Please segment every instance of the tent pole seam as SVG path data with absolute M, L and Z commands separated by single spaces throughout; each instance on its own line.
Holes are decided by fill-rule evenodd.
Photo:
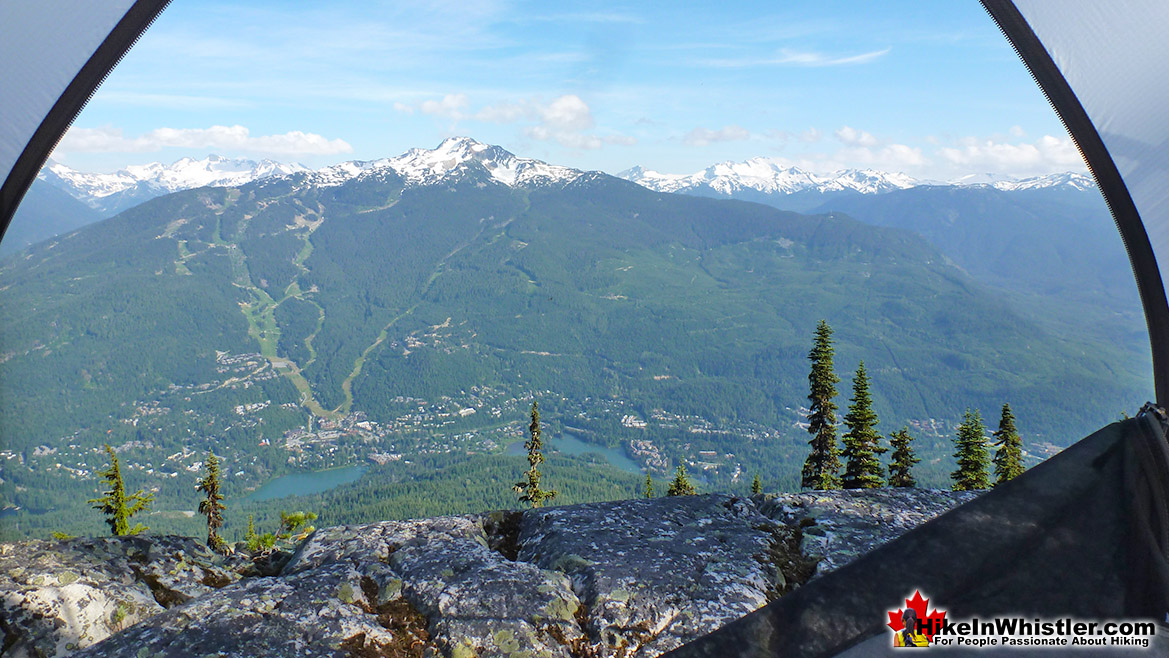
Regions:
M 0 189 L 0 238 L 1 240 L 20 202 L 42 167 L 71 124 L 112 70 L 168 5 L 171 0 L 138 0 L 123 16 L 78 72 L 48 112 L 17 159 Z

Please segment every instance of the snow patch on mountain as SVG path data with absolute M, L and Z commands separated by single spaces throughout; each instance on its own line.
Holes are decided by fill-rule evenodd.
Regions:
M 583 172 L 571 168 L 549 164 L 538 160 L 518 157 L 499 146 L 488 145 L 466 137 L 453 137 L 445 140 L 434 149 L 411 149 L 400 156 L 372 161 L 346 162 L 319 170 L 310 177 L 310 183 L 321 186 L 336 186 L 353 179 L 375 174 L 380 171 L 391 170 L 403 178 L 409 186 L 430 185 L 450 180 L 466 173 L 468 164 L 476 163 L 482 166 L 494 180 L 511 187 L 521 187 L 568 183 L 578 178 Z

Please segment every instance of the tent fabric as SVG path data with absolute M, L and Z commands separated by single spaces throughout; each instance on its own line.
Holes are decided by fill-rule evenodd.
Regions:
M 1000 614 L 1027 618 L 1142 619 L 1158 622 L 1158 655 L 1169 655 L 1169 625 L 1162 623 L 1169 609 L 1169 473 L 1169 454 L 1164 417 L 1149 407 L 1136 418 L 1109 425 L 1019 477 L 923 525 L 842 568 L 822 576 L 752 614 L 668 654 L 669 658 L 702 658 L 902 655 L 893 650 L 887 612 L 899 610 L 917 590 L 951 619 L 990 618 Z M 1075 655 L 1111 655 L 1106 651 Z
M 1148 237 L 1161 265 L 1162 279 L 1169 271 L 1169 151 L 1169 123 L 1164 120 L 1169 104 L 1169 3 L 1122 1 L 1103 3 L 1093 0 L 1063 0 L 1056 2 L 1036 0 L 1013 0 L 1015 6 L 1042 43 L 1095 126 L 1145 222 Z
M 108 0 L 80 3 L 70 0 L 4 0 L 0 5 L 0 63 L 0 116 L 3 120 L 0 138 L 0 238 L 25 192 L 70 124 L 108 73 L 167 4 L 169 0 Z
M 1169 3 L 1155 1 L 1100 3 L 1089 0 L 1054 2 L 1039 0 L 982 0 L 985 7 L 1008 38 L 1063 121 L 1093 173 L 1118 225 L 1133 267 L 1149 330 L 1158 403 L 1169 406 L 1169 311 L 1163 281 L 1169 262 L 1169 149 L 1169 123 L 1163 122 L 1164 108 L 1169 107 L 1169 41 L 1163 37 L 1169 30 Z

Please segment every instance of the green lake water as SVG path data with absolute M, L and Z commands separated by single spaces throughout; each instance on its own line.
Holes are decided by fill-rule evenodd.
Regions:
M 600 455 L 611 465 L 619 469 L 630 473 L 639 474 L 643 472 L 641 466 L 630 458 L 621 447 L 611 448 L 585 442 L 571 434 L 566 433 L 550 439 L 545 439 L 545 451 L 549 453 L 556 452 L 569 455 L 579 455 L 589 453 Z M 511 456 L 526 456 L 525 441 L 521 440 L 508 445 L 504 454 Z
M 305 495 L 323 492 L 358 480 L 367 470 L 367 466 L 350 466 L 306 473 L 291 474 L 277 478 L 266 483 L 242 499 L 249 501 L 261 501 L 281 498 L 294 495 Z

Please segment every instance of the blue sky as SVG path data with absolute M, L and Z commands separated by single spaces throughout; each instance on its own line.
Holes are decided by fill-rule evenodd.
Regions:
M 345 160 L 394 156 L 412 147 L 432 147 L 449 135 L 465 135 L 554 163 L 614 173 L 637 164 L 668 173 L 691 173 L 719 161 L 764 156 L 817 171 L 864 166 L 942 180 L 975 172 L 1022 176 L 1085 169 L 1060 123 L 1010 47 L 977 2 L 734 2 L 551 3 L 462 0 L 426 2 L 226 2 L 175 0 L 104 83 L 53 157 L 83 171 L 109 171 L 122 166 L 192 156 L 268 157 L 317 167 Z

